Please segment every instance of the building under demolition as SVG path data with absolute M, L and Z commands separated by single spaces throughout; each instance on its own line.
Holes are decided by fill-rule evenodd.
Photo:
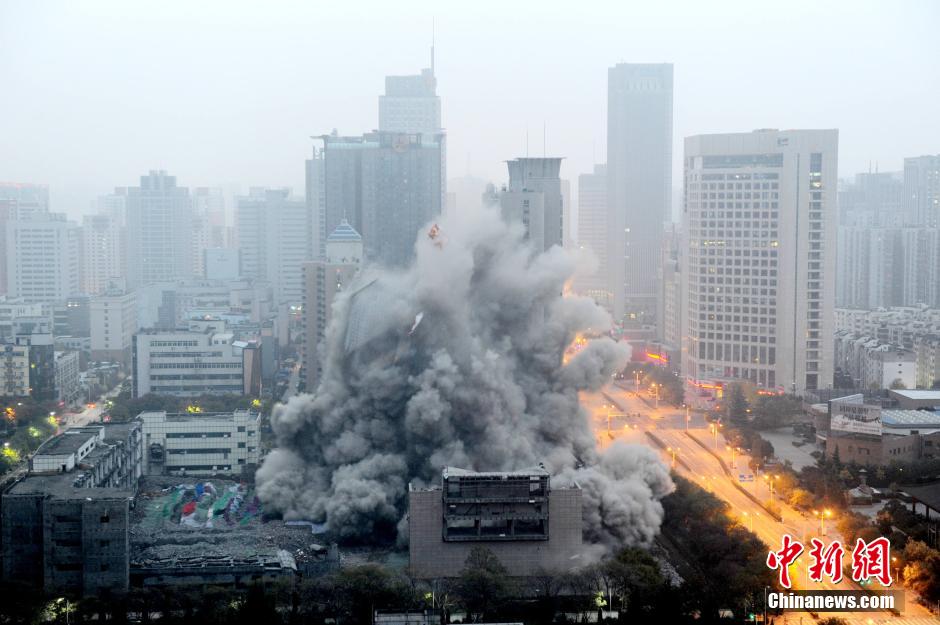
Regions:
M 531 576 L 543 571 L 565 571 L 579 566 L 582 549 L 582 493 L 578 486 L 552 489 L 548 472 L 541 466 L 535 468 L 509 472 L 474 472 L 450 467 L 443 470 L 441 487 L 420 489 L 409 486 L 409 517 L 410 565 L 415 575 L 421 578 L 452 577 L 459 574 L 469 553 L 475 546 L 482 545 L 491 550 L 513 576 Z

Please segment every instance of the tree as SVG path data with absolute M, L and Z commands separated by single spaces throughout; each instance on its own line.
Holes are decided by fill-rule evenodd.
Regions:
M 903 575 L 906 585 L 919 595 L 924 600 L 931 603 L 940 600 L 940 552 L 921 541 L 912 540 L 907 543 L 903 553 L 903 559 L 907 563 L 904 568 Z
M 907 388 L 902 379 L 897 377 L 896 379 L 892 381 L 890 385 L 890 389 L 899 390 Z
M 458 592 L 469 615 L 475 615 L 479 618 L 484 618 L 504 603 L 511 593 L 511 583 L 507 570 L 491 550 L 481 546 L 475 546 L 471 551 L 460 574 L 458 584 Z
M 789 504 L 795 508 L 804 509 L 804 510 L 810 508 L 814 502 L 814 497 L 810 492 L 802 488 L 794 488 L 790 493 L 788 500 Z
M 735 384 L 731 387 L 729 399 L 726 404 L 726 412 L 728 420 L 733 423 L 746 423 L 748 418 L 748 404 L 742 388 L 739 384 Z

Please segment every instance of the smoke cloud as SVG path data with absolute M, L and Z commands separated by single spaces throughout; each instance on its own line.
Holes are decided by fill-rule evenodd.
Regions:
M 659 530 L 663 512 L 659 500 L 673 488 L 666 466 L 647 447 L 616 444 L 599 454 L 584 410 L 579 406 L 578 391 L 599 388 L 627 362 L 630 348 L 606 337 L 594 339 L 563 364 L 563 354 L 578 333 L 601 335 L 611 326 L 608 314 L 587 298 L 561 295 L 565 284 L 577 270 L 580 258 L 557 247 L 536 255 L 525 242 L 520 226 L 505 224 L 494 209 L 443 217 L 438 238 L 418 237 L 415 263 L 406 270 L 367 269 L 354 287 L 337 298 L 325 341 L 323 379 L 315 394 L 299 395 L 276 407 L 271 420 L 278 444 L 257 472 L 258 495 L 287 519 L 326 520 L 331 530 L 346 540 L 370 540 L 402 534 L 409 481 L 421 486 L 437 482 L 445 465 L 487 471 L 520 469 L 543 463 L 557 485 L 577 483 L 583 488 L 586 535 L 592 542 L 608 546 L 649 543 Z

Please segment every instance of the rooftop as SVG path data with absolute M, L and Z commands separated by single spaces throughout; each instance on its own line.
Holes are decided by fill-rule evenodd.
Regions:
M 940 428 L 940 412 L 921 410 L 882 410 L 881 415 L 881 419 L 883 424 L 889 427 L 914 427 L 916 426 L 934 428 Z
M 549 472 L 541 465 L 533 467 L 510 471 L 500 471 L 480 472 L 454 467 L 446 467 L 443 472 L 444 479 L 452 476 L 459 477 L 514 477 L 543 476 L 550 476 Z
M 940 390 L 891 390 L 892 394 L 915 400 L 936 400 L 940 405 Z
M 327 238 L 327 241 L 345 241 L 358 242 L 362 240 L 360 235 L 344 218 L 340 223 Z
M 36 456 L 49 455 L 66 455 L 75 453 L 90 440 L 97 437 L 97 433 L 88 430 L 84 429 L 70 429 L 43 444 L 35 453 Z

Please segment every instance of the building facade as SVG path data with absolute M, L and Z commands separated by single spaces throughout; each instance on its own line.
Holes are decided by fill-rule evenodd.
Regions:
M 67 221 L 64 214 L 50 213 L 37 213 L 28 218 L 7 221 L 5 247 L 8 291 L 11 296 L 20 297 L 29 302 L 57 302 L 79 292 L 79 262 L 80 230 L 74 223 Z
M 96 361 L 105 361 L 119 363 L 122 367 L 129 368 L 131 364 L 133 337 L 138 330 L 138 302 L 136 292 L 125 292 L 118 290 L 112 290 L 92 298 L 90 305 L 91 360 Z
M 589 274 L 578 276 L 576 286 L 582 294 L 592 297 L 595 301 L 609 310 L 611 306 L 611 297 L 607 276 L 608 272 L 607 253 L 607 188 L 606 165 L 599 164 L 594 166 L 593 172 L 589 174 L 581 174 L 578 179 L 578 222 L 577 233 L 578 247 L 591 253 L 597 261 L 597 269 Z
M 681 271 L 683 283 L 682 350 L 683 373 L 692 384 L 728 380 L 749 380 L 761 387 L 793 392 L 827 387 L 833 380 L 832 342 L 835 281 L 837 130 L 762 130 L 749 133 L 692 136 L 685 140 L 685 202 L 682 228 L 686 243 Z
M 671 219 L 672 173 L 673 71 L 672 64 L 618 64 L 608 70 L 607 184 L 608 230 L 607 254 L 609 287 L 614 319 L 636 327 L 651 327 L 655 324 L 658 268 L 663 223 Z
M 530 158 L 526 157 L 507 161 L 509 172 L 509 184 L 500 194 L 500 205 L 503 219 L 509 222 L 521 223 L 525 230 L 525 237 L 537 251 L 542 252 L 554 246 L 564 246 L 564 206 L 560 176 L 561 158 Z
M 905 158 L 904 163 L 904 208 L 907 220 L 912 225 L 940 228 L 940 154 Z
M 81 287 L 83 294 L 96 295 L 105 291 L 112 282 L 123 280 L 125 265 L 123 239 L 124 235 L 123 226 L 116 218 L 107 214 L 84 215 L 82 224 L 81 241 Z
M 161 170 L 140 177 L 140 186 L 126 189 L 126 231 L 127 235 L 126 274 L 128 287 L 133 288 L 162 281 L 191 278 L 193 274 L 193 253 L 192 234 L 193 230 L 192 203 L 188 188 L 177 186 L 176 178 Z

